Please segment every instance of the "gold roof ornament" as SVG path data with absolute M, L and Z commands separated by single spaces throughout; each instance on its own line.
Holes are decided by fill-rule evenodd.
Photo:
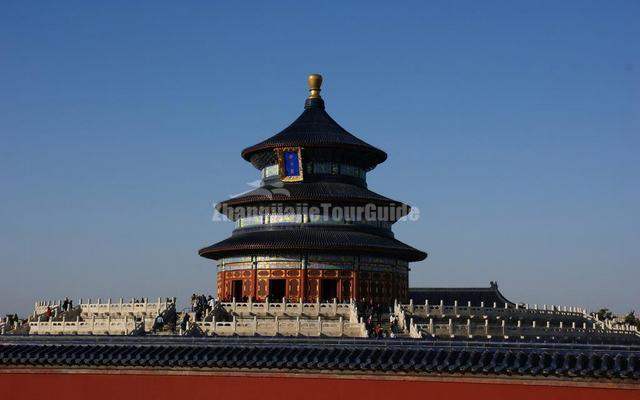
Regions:
M 309 92 L 309 99 L 314 99 L 321 98 L 320 94 L 322 81 L 323 79 L 321 75 L 319 74 L 311 74 L 308 76 Z

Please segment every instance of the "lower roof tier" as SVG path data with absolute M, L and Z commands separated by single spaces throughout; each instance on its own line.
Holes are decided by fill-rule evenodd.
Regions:
M 312 229 L 299 228 L 273 231 L 256 231 L 236 234 L 227 239 L 200 250 L 199 254 L 203 257 L 216 260 L 230 255 L 245 255 L 254 252 L 287 252 L 342 253 L 368 254 L 392 256 L 408 261 L 421 261 L 427 257 L 427 253 L 421 251 L 390 237 L 379 236 L 370 233 L 346 230 Z

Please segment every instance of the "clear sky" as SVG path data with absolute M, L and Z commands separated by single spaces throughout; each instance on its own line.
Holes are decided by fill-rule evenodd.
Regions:
M 240 157 L 240 150 L 284 129 L 303 110 L 308 72 L 324 74 L 323 96 L 330 114 L 346 129 L 388 153 L 390 158 L 367 176 L 372 190 L 419 207 L 421 219 L 396 225 L 396 237 L 430 254 L 426 261 L 413 264 L 410 279 L 413 286 L 484 286 L 497 279 L 504 294 L 515 301 L 608 307 L 620 312 L 640 308 L 640 136 L 640 1 L 432 2 L 235 2 L 4 2 L 0 6 L 0 313 L 31 311 L 35 300 L 62 297 L 176 296 L 183 300 L 193 292 L 214 292 L 215 265 L 197 255 L 197 249 L 228 237 L 233 224 L 211 221 L 213 203 L 248 189 L 259 173 Z

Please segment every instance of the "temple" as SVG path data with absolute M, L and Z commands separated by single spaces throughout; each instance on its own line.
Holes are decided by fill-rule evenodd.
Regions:
M 640 392 L 640 332 L 632 321 L 574 306 L 540 305 L 510 300 L 499 291 L 497 281 L 480 288 L 409 288 L 409 264 L 427 258 L 427 254 L 396 239 L 391 226 L 412 211 L 408 205 L 371 191 L 367 186 L 367 173 L 386 160 L 387 154 L 346 131 L 328 115 L 320 94 L 322 78 L 315 74 L 309 76 L 310 93 L 301 116 L 279 133 L 242 151 L 242 157 L 262 172 L 260 188 L 218 203 L 215 209 L 237 225 L 229 238 L 199 250 L 200 256 L 216 261 L 217 287 L 211 284 L 211 296 L 193 294 L 189 308 L 179 308 L 175 297 L 119 299 L 37 301 L 27 319 L 12 315 L 0 319 L 0 386 L 8 398 L 45 398 L 82 399 L 203 397 L 284 399 L 303 396 L 308 399 L 333 397 L 359 399 L 411 397 L 462 398 L 500 398 L 637 399 Z
M 408 263 L 425 259 L 428 255 L 394 238 L 391 225 L 411 211 L 409 206 L 369 190 L 366 178 L 368 172 L 387 159 L 386 153 L 354 136 L 339 125 L 325 110 L 325 103 L 320 94 L 322 79 L 321 75 L 313 74 L 308 77 L 310 93 L 301 115 L 289 126 L 275 135 L 242 151 L 242 157 L 261 172 L 262 184 L 259 188 L 218 204 L 216 209 L 235 222 L 236 227 L 231 237 L 198 251 L 201 256 L 217 261 L 217 298 L 237 301 L 250 298 L 258 301 L 283 299 L 307 302 L 361 299 L 377 303 L 388 303 L 408 300 Z

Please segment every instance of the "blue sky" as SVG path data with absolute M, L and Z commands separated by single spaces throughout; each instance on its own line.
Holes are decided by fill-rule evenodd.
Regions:
M 324 74 L 323 96 L 330 114 L 349 131 L 388 152 L 390 159 L 367 176 L 371 190 L 418 206 L 422 218 L 395 226 L 396 237 L 430 253 L 428 260 L 413 265 L 410 280 L 414 286 L 484 286 L 496 279 L 506 296 L 522 302 L 609 307 L 621 312 L 640 308 L 640 216 L 640 148 L 640 3 L 635 1 L 439 2 L 342 2 L 315 4 L 304 2 L 250 3 L 218 2 L 67 2 L 2 2 L 0 16 L 0 313 L 29 312 L 35 299 L 63 297 L 177 296 L 184 299 L 193 292 L 212 292 L 216 284 L 213 263 L 197 256 L 197 249 L 229 236 L 232 223 L 211 222 L 212 204 L 247 189 L 259 172 L 240 158 L 240 150 L 280 131 L 302 112 L 308 72 Z

